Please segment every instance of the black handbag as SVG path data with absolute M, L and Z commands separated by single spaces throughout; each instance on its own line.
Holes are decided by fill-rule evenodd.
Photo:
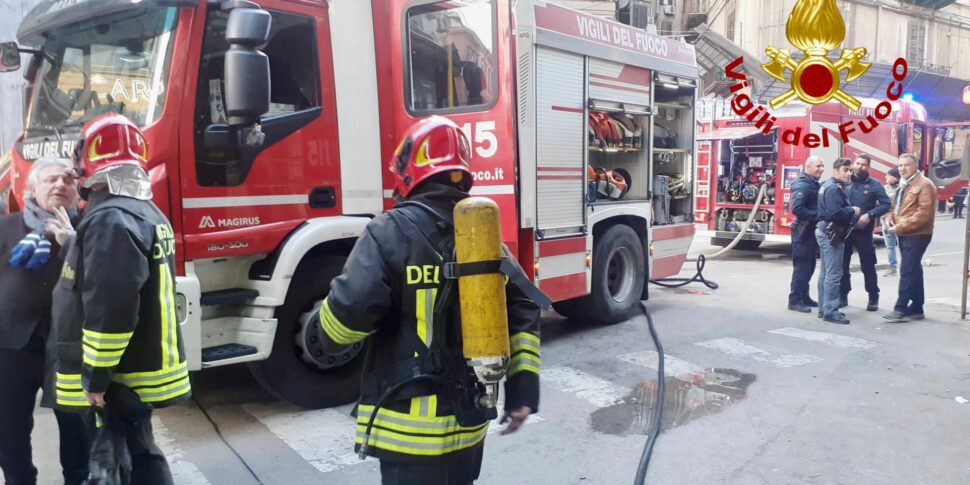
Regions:
M 131 480 L 132 462 L 130 453 L 127 444 L 127 424 L 122 420 L 115 417 L 104 407 L 97 407 L 92 411 L 97 422 L 98 426 L 92 445 L 89 467 L 90 472 L 88 481 L 88 485 L 129 485 Z

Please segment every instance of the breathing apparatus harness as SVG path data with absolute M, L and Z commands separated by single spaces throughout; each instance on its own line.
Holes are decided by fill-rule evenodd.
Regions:
M 487 393 L 485 386 L 466 363 L 461 351 L 448 348 L 449 331 L 454 332 L 452 341 L 460 343 L 460 325 L 434 325 L 431 342 L 427 345 L 418 338 L 417 333 L 404 329 L 400 334 L 416 356 L 380 368 L 368 375 L 363 384 L 362 395 L 377 398 L 368 422 L 358 454 L 362 459 L 369 453 L 368 441 L 379 410 L 388 403 L 436 393 L 448 401 L 458 423 L 463 426 L 473 426 L 495 419 L 497 415 L 494 398 Z M 548 308 L 551 302 L 541 291 L 529 282 L 507 257 L 494 261 L 484 261 L 460 264 L 455 261 L 454 228 L 445 217 L 427 205 L 414 201 L 404 201 L 387 213 L 411 241 L 426 241 L 443 257 L 442 275 L 433 312 L 434 322 L 450 322 L 457 311 L 457 285 L 459 277 L 493 273 L 503 274 L 540 308 Z

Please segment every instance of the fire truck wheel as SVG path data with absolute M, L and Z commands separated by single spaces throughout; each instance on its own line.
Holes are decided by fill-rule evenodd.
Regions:
M 762 241 L 742 239 L 733 249 L 742 250 L 755 250 L 759 248 Z M 726 247 L 734 240 L 729 238 L 725 238 L 711 237 L 711 244 L 717 246 Z
M 276 312 L 278 325 L 271 355 L 268 359 L 248 364 L 251 372 L 257 381 L 272 394 L 279 398 L 307 408 L 316 409 L 349 403 L 358 397 L 360 381 L 364 358 L 359 348 L 349 352 L 341 352 L 339 357 L 349 357 L 346 364 L 333 366 L 315 365 L 304 356 L 305 349 L 299 345 L 297 336 L 304 332 L 305 316 L 328 294 L 331 280 L 340 274 L 346 258 L 327 256 L 302 262 L 292 281 L 285 302 Z
M 645 281 L 643 244 L 635 231 L 627 225 L 614 225 L 594 240 L 591 294 L 579 298 L 556 303 L 554 307 L 559 313 L 572 320 L 605 324 L 619 323 L 631 317 L 635 310 L 642 294 Z

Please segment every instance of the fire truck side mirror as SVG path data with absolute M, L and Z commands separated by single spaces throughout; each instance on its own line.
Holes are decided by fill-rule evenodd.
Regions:
M 21 66 L 20 57 L 20 52 L 16 42 L 5 42 L 0 44 L 0 72 L 11 72 L 19 70 Z
M 224 102 L 229 126 L 239 127 L 252 125 L 258 122 L 260 117 L 269 110 L 270 96 L 270 74 L 268 57 L 255 48 L 268 42 L 271 20 L 271 14 L 265 10 L 250 8 L 235 8 L 230 13 L 226 29 L 226 40 L 230 47 L 225 55 L 224 82 L 225 97 Z

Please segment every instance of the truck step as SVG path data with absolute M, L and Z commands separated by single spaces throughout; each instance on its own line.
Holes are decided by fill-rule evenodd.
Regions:
M 238 344 L 226 344 L 202 349 L 201 354 L 202 362 L 212 362 L 250 355 L 256 354 L 258 350 L 255 346 Z
M 257 290 L 241 288 L 231 288 L 220 290 L 201 293 L 200 305 L 211 306 L 242 304 L 250 302 L 259 296 L 259 292 Z

